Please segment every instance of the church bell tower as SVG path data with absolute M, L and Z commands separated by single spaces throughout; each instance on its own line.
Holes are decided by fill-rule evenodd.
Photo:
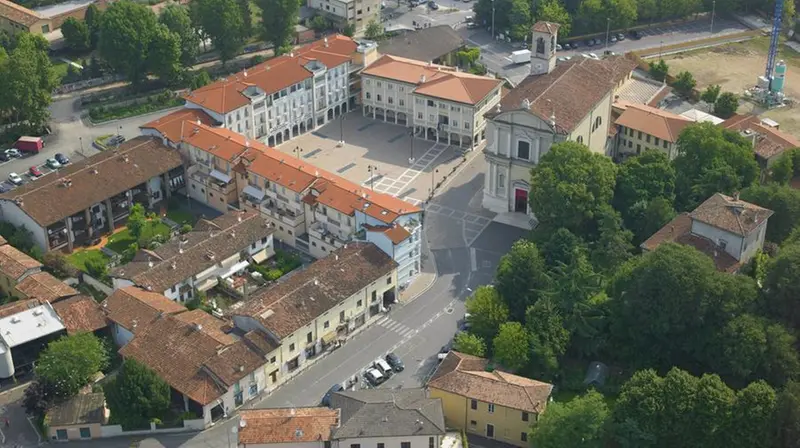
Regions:
M 534 24 L 532 28 L 531 57 L 531 64 L 530 71 L 531 75 L 540 75 L 549 73 L 555 68 L 556 62 L 556 52 L 557 36 L 560 25 L 552 22 L 539 21 Z

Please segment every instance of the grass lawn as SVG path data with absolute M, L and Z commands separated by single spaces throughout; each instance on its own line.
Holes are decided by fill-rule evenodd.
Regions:
M 121 255 L 132 243 L 136 242 L 136 239 L 131 235 L 130 230 L 126 228 L 126 229 L 116 233 L 110 236 L 105 247 Z M 170 227 L 163 223 L 160 223 L 154 226 L 149 221 L 148 224 L 143 230 L 142 237 L 145 239 L 149 239 L 158 234 L 167 235 L 170 233 Z
M 110 258 L 99 250 L 97 249 L 93 249 L 91 250 L 85 250 L 77 251 L 67 256 L 68 261 L 74 266 L 82 271 L 86 271 L 86 264 L 88 260 L 93 259 L 99 259 L 106 263 L 110 261 Z
M 63 78 L 67 75 L 67 70 L 68 64 L 60 59 L 52 58 L 50 60 L 54 71 L 60 83 Z
M 195 225 L 196 220 L 193 214 L 189 212 L 182 209 L 168 209 L 166 215 L 169 219 L 181 225 L 188 223 L 188 224 Z

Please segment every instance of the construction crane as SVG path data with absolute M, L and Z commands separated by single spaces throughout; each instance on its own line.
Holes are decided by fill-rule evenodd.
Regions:
M 778 47 L 780 33 L 782 21 L 783 6 L 784 0 L 775 0 L 774 17 L 767 63 L 765 73 L 765 77 L 770 80 L 770 88 L 772 88 L 772 82 L 774 78 L 774 72 Z
M 785 62 L 777 59 L 778 46 L 780 35 L 784 2 L 786 0 L 775 0 L 774 16 L 768 57 L 764 75 L 759 77 L 756 85 L 745 92 L 745 95 L 768 108 L 778 107 L 782 106 L 791 99 L 786 98 L 784 93 L 786 77 L 787 66 Z

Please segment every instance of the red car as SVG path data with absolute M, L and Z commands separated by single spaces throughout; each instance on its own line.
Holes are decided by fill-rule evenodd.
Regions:
M 43 174 L 37 166 L 31 166 L 29 169 L 29 174 L 33 177 L 37 178 L 42 176 Z

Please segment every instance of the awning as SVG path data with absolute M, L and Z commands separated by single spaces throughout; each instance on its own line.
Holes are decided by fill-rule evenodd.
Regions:
M 249 261 L 245 260 L 237 263 L 232 266 L 219 276 L 225 279 L 229 277 L 235 273 L 245 268 L 250 264 Z
M 322 340 L 324 344 L 329 344 L 337 338 L 337 333 L 334 331 L 329 333 L 322 336 Z
M 252 186 L 248 185 L 243 190 L 244 193 L 256 199 L 257 200 L 262 200 L 266 194 L 262 191 Z
M 230 176 L 217 170 L 212 170 L 210 174 L 213 177 L 218 180 L 219 180 L 224 183 L 230 183 L 232 179 Z
M 266 249 L 265 249 L 254 255 L 252 257 L 255 262 L 259 264 L 266 260 L 268 258 L 268 254 Z

